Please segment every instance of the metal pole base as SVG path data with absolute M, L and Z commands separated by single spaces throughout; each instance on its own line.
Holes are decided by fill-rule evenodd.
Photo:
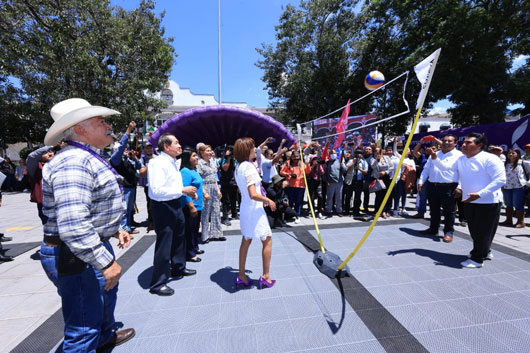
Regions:
M 328 251 L 326 253 L 322 253 L 322 251 L 317 251 L 314 256 L 313 262 L 320 272 L 331 278 L 340 278 L 348 276 L 351 276 L 349 268 L 347 265 L 341 270 L 338 270 L 338 266 L 343 262 L 338 255 Z

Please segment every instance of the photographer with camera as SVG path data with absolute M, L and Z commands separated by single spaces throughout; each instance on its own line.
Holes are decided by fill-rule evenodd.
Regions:
M 233 219 L 238 219 L 237 212 L 237 205 L 238 191 L 235 176 L 236 162 L 233 156 L 233 146 L 226 146 L 225 148 L 224 155 L 221 162 L 220 178 L 221 192 L 222 196 L 221 200 L 222 204 L 222 218 L 221 223 L 230 226 L 231 224 L 229 214 L 230 211 Z
M 136 189 L 138 182 L 138 172 L 143 166 L 139 159 L 138 159 L 135 151 L 127 148 L 129 138 L 136 128 L 136 123 L 132 120 L 129 124 L 125 133 L 121 139 L 119 144 L 111 156 L 110 163 L 115 169 L 117 173 L 123 177 L 123 188 L 124 198 L 126 205 L 126 212 L 123 217 L 120 226 L 120 228 L 131 234 L 136 234 L 140 232 L 137 230 L 132 230 L 133 216 L 134 207 L 136 196 Z
M 287 187 L 288 183 L 284 178 L 276 174 L 272 179 L 270 186 L 266 189 L 267 197 L 275 202 L 277 210 L 273 211 L 268 207 L 265 209 L 269 222 L 271 228 L 287 226 L 286 225 L 285 221 L 296 217 L 296 213 L 289 205 L 289 200 L 284 189 Z
M 363 151 L 359 149 L 354 151 L 353 156 L 346 164 L 347 172 L 344 181 L 345 194 L 344 213 L 348 215 L 350 208 L 352 195 L 354 195 L 353 212 L 353 216 L 360 216 L 361 196 L 362 195 L 365 176 L 368 172 L 368 162 L 363 157 Z

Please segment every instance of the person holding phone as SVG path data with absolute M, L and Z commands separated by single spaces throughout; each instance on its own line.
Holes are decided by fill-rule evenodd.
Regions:
M 285 177 L 289 184 L 285 191 L 289 199 L 289 206 L 295 210 L 296 214 L 295 222 L 297 225 L 300 221 L 302 203 L 305 189 L 305 183 L 303 173 L 309 174 L 311 170 L 309 165 L 305 165 L 305 170 L 303 170 L 300 161 L 300 153 L 297 151 L 292 151 L 290 160 L 284 164 L 280 172 L 281 176 Z

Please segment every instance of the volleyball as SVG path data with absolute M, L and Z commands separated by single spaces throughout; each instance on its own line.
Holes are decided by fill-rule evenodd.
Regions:
M 376 89 L 382 86 L 385 82 L 385 78 L 383 74 L 381 72 L 377 71 L 371 71 L 366 77 L 364 83 L 365 87 L 369 90 L 371 91 Z

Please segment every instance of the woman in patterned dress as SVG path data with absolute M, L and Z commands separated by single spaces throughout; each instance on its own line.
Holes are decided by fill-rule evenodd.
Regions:
M 212 158 L 212 151 L 210 145 L 200 145 L 199 150 L 200 160 L 197 169 L 204 182 L 204 206 L 201 215 L 202 233 L 201 238 L 204 243 L 208 243 L 212 239 L 223 241 L 227 239 L 222 234 L 221 222 L 220 203 L 221 193 L 217 181 L 217 169 Z

